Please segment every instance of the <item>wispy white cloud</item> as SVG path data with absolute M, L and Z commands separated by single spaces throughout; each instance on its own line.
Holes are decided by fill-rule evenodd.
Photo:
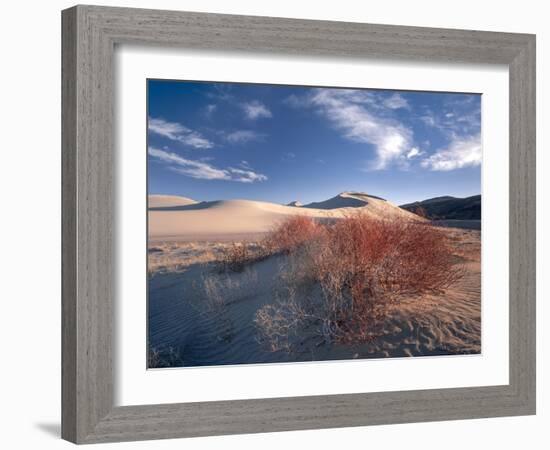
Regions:
M 206 94 L 208 98 L 223 101 L 233 101 L 235 96 L 231 93 L 233 89 L 232 85 L 224 83 L 211 83 L 212 90 Z
M 456 138 L 449 144 L 447 148 L 437 151 L 422 161 L 420 166 L 435 171 L 448 171 L 468 167 L 480 166 L 482 159 L 482 148 L 480 134 L 473 136 Z
M 246 183 L 252 183 L 258 181 L 266 181 L 268 177 L 263 174 L 257 173 L 250 169 L 244 169 L 238 168 L 230 167 L 226 170 L 230 173 L 232 181 L 236 181 Z
M 307 105 L 307 103 L 304 99 L 304 98 L 299 96 L 295 94 L 290 94 L 290 95 L 282 100 L 282 103 L 295 108 L 299 108 Z
M 152 157 L 156 158 L 161 161 L 168 164 L 171 170 L 188 175 L 194 178 L 205 179 L 227 179 L 227 174 L 224 170 L 218 169 L 204 161 L 197 161 L 184 158 L 174 153 L 163 150 L 157 149 L 153 147 L 148 147 L 148 154 Z
M 422 151 L 421 151 L 416 147 L 414 147 L 410 149 L 410 150 L 406 155 L 407 159 L 412 159 L 420 156 L 424 154 L 426 153 Z
M 388 117 L 382 117 L 367 106 L 372 103 L 372 97 L 369 92 L 352 90 L 317 89 L 312 91 L 309 100 L 310 104 L 319 108 L 320 113 L 332 123 L 335 128 L 341 131 L 343 137 L 354 142 L 365 143 L 373 145 L 376 152 L 376 157 L 370 164 L 370 170 L 379 170 L 387 168 L 390 164 L 395 163 L 403 167 L 407 167 L 407 160 L 405 156 L 412 147 L 412 131 L 399 122 Z
M 481 111 L 478 103 L 474 101 L 476 95 L 460 96 L 457 97 L 450 94 L 445 102 L 445 110 L 436 113 L 426 106 L 423 112 L 418 118 L 428 127 L 434 128 L 450 140 L 456 138 L 456 136 L 463 136 L 474 135 L 480 132 L 481 122 Z
M 283 162 L 287 162 L 292 161 L 296 158 L 296 154 L 292 152 L 286 152 L 281 155 L 281 159 Z
M 377 156 L 370 161 L 369 170 L 379 170 L 394 166 L 403 169 L 418 166 L 432 170 L 445 171 L 466 167 L 478 166 L 481 162 L 480 125 L 480 108 L 473 95 L 465 99 L 450 96 L 445 105 L 445 109 L 436 113 L 426 106 L 421 113 L 415 114 L 416 119 L 421 121 L 428 127 L 437 129 L 449 144 L 428 156 L 430 145 L 429 140 L 422 145 L 423 149 L 416 143 L 412 126 L 405 125 L 396 113 L 398 109 L 412 109 L 406 97 L 396 92 L 390 95 L 375 91 L 347 89 L 313 89 L 306 95 L 300 96 L 292 95 L 284 100 L 286 104 L 293 107 L 313 107 L 337 129 L 344 138 L 354 142 L 370 144 L 374 147 Z
M 424 114 L 425 115 L 419 116 L 419 118 L 426 126 L 431 127 L 436 127 L 437 124 L 436 119 L 434 115 L 431 111 L 429 111 Z
M 425 106 L 422 114 L 418 117 L 426 126 L 435 130 L 442 136 L 447 143 L 431 154 L 421 160 L 420 166 L 435 171 L 449 171 L 469 167 L 480 166 L 482 159 L 482 150 L 480 134 L 481 128 L 481 112 L 479 100 L 476 103 L 476 95 L 462 95 L 458 96 L 450 94 L 444 99 L 444 109 L 436 112 Z
M 448 139 L 452 139 L 458 135 L 470 135 L 479 132 L 481 122 L 479 112 L 475 111 L 462 113 L 447 113 L 439 115 L 434 114 L 432 111 L 428 110 L 418 118 L 427 126 L 436 129 Z
M 196 179 L 215 180 L 222 180 L 249 183 L 264 181 L 268 179 L 266 175 L 255 172 L 252 168 L 248 167 L 242 169 L 230 167 L 226 168 L 218 168 L 205 161 L 190 160 L 172 152 L 158 149 L 153 147 L 148 147 L 148 154 L 152 157 L 167 164 L 169 169 L 173 171 Z
M 207 104 L 203 109 L 203 114 L 206 118 L 210 118 L 215 112 L 217 109 L 217 105 L 215 104 Z
M 202 136 L 199 132 L 192 130 L 179 123 L 167 121 L 161 118 L 155 118 L 149 117 L 148 124 L 148 128 L 149 132 L 153 133 L 194 148 L 199 148 L 203 149 L 207 148 L 211 148 L 215 145 L 210 141 Z
M 403 96 L 398 93 L 394 93 L 394 94 L 387 98 L 383 101 L 384 106 L 391 109 L 410 109 L 410 106 L 408 102 Z
M 246 118 L 250 120 L 256 120 L 262 118 L 272 118 L 272 111 L 263 103 L 258 100 L 245 101 L 234 94 L 232 86 L 228 84 L 221 83 L 219 84 L 213 84 L 213 89 L 205 95 L 211 99 L 227 103 L 235 107 L 242 109 Z
M 365 106 L 381 115 L 392 115 L 394 110 L 411 108 L 410 104 L 404 96 L 397 92 L 390 95 L 376 91 L 353 89 L 337 89 L 333 88 L 329 90 L 342 98 L 346 98 L 349 102 Z M 283 103 L 296 108 L 308 106 L 310 102 L 308 97 L 292 94 L 283 100 Z
M 241 144 L 253 141 L 261 140 L 266 136 L 262 134 L 251 130 L 235 130 L 237 131 L 230 132 L 225 135 L 225 139 L 232 144 Z
M 254 101 L 246 102 L 242 103 L 241 106 L 245 113 L 246 118 L 251 120 L 255 120 L 261 118 L 271 118 L 272 114 L 270 110 L 262 103 L 256 100 L 252 100 Z
M 182 125 L 178 123 L 165 121 L 164 119 L 157 118 L 153 118 L 149 117 L 148 124 L 148 130 L 154 133 L 173 140 L 177 140 L 179 136 L 187 132 L 189 130 Z

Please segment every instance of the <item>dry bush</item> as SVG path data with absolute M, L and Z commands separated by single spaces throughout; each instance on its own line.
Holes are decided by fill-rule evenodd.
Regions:
M 320 279 L 329 274 L 331 266 L 336 263 L 338 270 L 343 270 L 354 299 L 359 302 L 362 298 L 383 296 L 392 300 L 400 296 L 413 296 L 429 293 L 438 293 L 447 288 L 463 275 L 461 268 L 456 266 L 451 243 L 447 237 L 445 231 L 429 224 L 402 220 L 381 220 L 362 214 L 358 214 L 341 220 L 328 230 L 328 247 L 331 253 L 328 257 L 328 261 L 322 261 L 319 275 Z
M 214 242 L 166 242 L 158 243 L 148 248 L 148 267 L 149 275 L 184 272 L 194 265 L 212 265 L 221 271 L 241 272 L 245 266 L 262 258 L 265 252 L 258 242 L 229 243 L 212 241 Z
M 280 302 L 274 306 L 260 310 L 258 317 L 263 316 L 257 323 L 263 336 L 273 335 L 280 341 L 273 329 L 262 328 L 262 324 L 269 323 L 265 315 L 269 315 L 280 331 L 284 329 L 284 319 L 290 324 L 303 323 L 310 328 L 314 326 L 325 341 L 360 342 L 376 337 L 393 304 L 401 299 L 442 292 L 463 276 L 464 268 L 456 263 L 453 248 L 444 231 L 426 223 L 399 219 L 377 219 L 364 214 L 355 214 L 342 219 L 330 226 L 325 226 L 323 232 L 313 233 L 314 238 L 301 244 L 297 250 L 290 250 L 289 267 L 281 278 L 288 284 L 297 287 L 312 283 L 320 288 L 321 294 L 316 296 L 316 301 L 307 300 L 308 305 L 290 309 L 287 304 Z
M 224 247 L 220 252 L 217 262 L 218 268 L 220 272 L 241 272 L 251 265 L 268 257 L 270 254 L 269 252 L 263 243 L 253 242 L 237 243 L 233 242 L 228 246 Z
M 171 242 L 169 241 L 156 244 L 148 249 L 148 272 L 149 276 L 153 276 L 157 274 L 185 272 L 191 266 L 195 264 L 207 264 L 216 260 L 218 249 L 222 244 L 216 243 L 201 243 L 179 242 Z
M 341 316 L 336 322 L 337 338 L 342 341 L 364 340 L 375 335 L 377 326 L 383 323 L 392 304 L 403 298 L 420 296 L 428 293 L 437 294 L 442 292 L 463 276 L 463 267 L 456 264 L 452 246 L 444 231 L 426 223 L 401 220 L 381 220 L 362 214 L 357 214 L 343 219 L 328 230 L 328 243 L 324 251 L 313 260 L 317 277 L 327 297 Z
M 312 219 L 308 217 L 296 215 L 290 217 L 281 223 L 267 235 L 263 242 L 267 252 L 271 254 L 280 253 L 288 254 L 298 249 L 304 244 L 321 237 L 324 231 L 324 227 L 319 224 Z
M 243 244 L 233 243 L 223 251 L 219 262 L 222 270 L 228 270 L 236 272 L 242 271 L 251 258 L 250 252 L 248 250 L 247 246 Z
M 231 275 L 226 273 L 219 274 L 215 273 L 204 275 L 202 278 L 203 291 L 204 295 L 203 302 L 207 311 L 214 312 L 224 310 L 230 305 L 250 295 L 255 291 L 257 284 L 257 273 L 253 270 L 247 269 L 244 273 Z
M 226 294 L 226 290 L 235 288 L 233 280 L 228 277 L 219 278 L 221 277 L 218 275 L 209 275 L 203 276 L 202 280 L 204 292 L 204 305 L 209 312 L 218 311 L 226 307 L 228 302 L 229 298 Z
M 261 242 L 250 242 L 240 243 L 234 242 L 220 250 L 217 260 L 218 268 L 220 272 L 241 272 L 246 269 L 250 265 L 263 260 L 272 255 L 280 253 L 288 254 L 297 250 L 304 244 L 318 238 L 324 232 L 324 228 L 313 220 L 309 218 L 301 216 L 292 216 L 275 227 Z
M 199 311 L 206 314 L 215 320 L 217 337 L 220 341 L 229 342 L 233 339 L 235 334 L 234 325 L 231 312 L 231 306 L 252 296 L 257 290 L 257 274 L 255 270 L 247 269 L 242 273 L 237 274 L 225 273 L 213 273 L 202 276 L 202 282 L 203 294 L 200 302 Z
M 292 349 L 292 339 L 297 336 L 307 314 L 302 305 L 296 299 L 293 289 L 289 288 L 287 292 L 287 296 L 285 300 L 278 299 L 275 304 L 269 304 L 264 306 L 257 311 L 254 321 L 256 325 L 262 332 L 259 337 L 260 343 L 266 344 L 271 351 L 285 351 L 290 352 Z

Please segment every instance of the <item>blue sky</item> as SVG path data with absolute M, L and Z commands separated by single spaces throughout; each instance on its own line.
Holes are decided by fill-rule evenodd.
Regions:
M 346 89 L 161 80 L 148 80 L 148 171 L 149 193 L 180 195 L 198 200 L 248 199 L 286 203 L 295 200 L 305 203 L 327 199 L 343 191 L 361 191 L 383 197 L 398 204 L 444 195 L 461 197 L 479 194 L 481 190 L 481 96 L 477 94 L 458 94 L 359 89 Z

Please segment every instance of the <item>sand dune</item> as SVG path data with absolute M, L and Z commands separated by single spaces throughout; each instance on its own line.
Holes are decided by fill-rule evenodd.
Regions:
M 148 195 L 148 204 L 149 208 L 170 207 L 188 205 L 197 203 L 196 201 L 186 197 L 171 195 Z
M 368 341 L 351 344 L 326 342 L 322 336 L 304 327 L 296 337 L 297 341 L 292 351 L 272 351 L 261 343 L 259 327 L 254 323 L 258 312 L 267 305 L 274 305 L 288 294 L 284 284 L 284 269 L 292 263 L 288 255 L 278 254 L 252 261 L 243 271 L 220 271 L 219 266 L 236 241 L 252 255 L 261 247 L 253 240 L 287 217 L 300 214 L 322 220 L 336 220 L 357 211 L 377 217 L 398 217 L 422 220 L 418 217 L 382 199 L 365 194 L 345 192 L 326 201 L 302 206 L 290 206 L 258 201 L 240 200 L 201 202 L 178 198 L 157 199 L 149 208 L 148 290 L 149 296 L 149 344 L 157 356 L 152 359 L 151 367 L 168 367 L 266 363 L 396 357 L 477 354 L 481 351 L 481 301 L 480 232 L 453 228 L 440 228 L 448 236 L 453 246 L 453 261 L 464 266 L 465 276 L 443 293 L 404 298 L 390 309 L 380 329 Z M 322 293 L 318 285 L 306 285 L 296 292 L 297 298 L 314 298 Z
M 303 206 L 305 208 L 328 209 L 329 210 L 333 209 L 346 208 L 350 207 L 355 208 L 368 206 L 373 201 L 375 205 L 381 201 L 388 203 L 386 200 L 376 196 L 369 195 L 365 193 L 355 192 L 343 192 L 336 196 L 325 201 L 309 203 Z
M 267 232 L 280 221 L 292 215 L 303 215 L 323 220 L 337 219 L 353 212 L 359 211 L 379 217 L 400 217 L 418 220 L 418 216 L 408 212 L 380 198 L 361 193 L 345 192 L 324 202 L 314 203 L 300 207 L 283 205 L 267 202 L 244 200 L 235 200 L 204 202 L 198 203 L 182 197 L 158 196 L 149 206 L 149 237 L 150 241 L 169 240 L 198 240 L 219 239 L 252 236 Z

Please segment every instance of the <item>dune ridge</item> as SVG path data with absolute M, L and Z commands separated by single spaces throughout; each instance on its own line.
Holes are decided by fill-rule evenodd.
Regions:
M 156 199 L 154 203 L 149 205 L 149 239 L 153 241 L 166 240 L 218 239 L 237 235 L 241 236 L 262 234 L 272 229 L 279 222 L 292 215 L 302 215 L 322 220 L 334 220 L 357 211 L 381 218 L 399 217 L 406 219 L 419 220 L 418 216 L 403 209 L 381 198 L 362 193 L 344 192 L 328 200 L 299 207 L 259 201 L 245 200 L 227 200 L 199 202 L 181 197 Z M 158 197 L 173 197 L 171 196 L 154 196 Z
M 173 195 L 148 195 L 148 205 L 149 209 L 154 208 L 168 207 L 183 206 L 197 203 L 195 200 L 185 197 Z
M 386 202 L 386 200 L 380 197 L 360 192 L 350 192 L 346 191 L 341 193 L 336 196 L 324 201 L 318 202 L 313 202 L 302 206 L 305 208 L 324 209 L 329 210 L 343 208 L 355 208 L 367 206 L 372 201 L 378 202 L 382 201 Z
M 292 201 L 285 206 L 301 207 L 304 205 L 299 201 L 295 200 L 296 201 Z

